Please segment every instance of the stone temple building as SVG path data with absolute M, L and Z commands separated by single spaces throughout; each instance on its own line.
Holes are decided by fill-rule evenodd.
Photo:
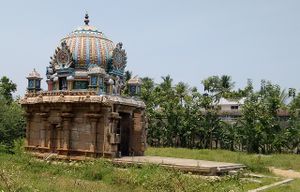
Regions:
M 41 75 L 35 70 L 27 76 L 28 84 L 27 92 L 20 102 L 25 110 L 27 119 L 26 140 L 26 150 L 30 151 L 41 156 L 45 156 L 53 153 L 65 158 L 80 157 L 88 156 L 89 157 L 112 157 L 132 155 L 143 155 L 145 150 L 146 140 L 145 130 L 146 126 L 144 114 L 145 106 L 144 102 L 138 99 L 141 88 L 141 81 L 137 77 L 130 79 L 126 84 L 124 73 L 127 58 L 126 53 L 121 43 L 115 44 L 100 31 L 94 27 L 89 25 L 89 16 L 86 14 L 83 26 L 76 29 L 61 40 L 52 57 L 50 57 L 50 65 L 46 67 L 46 72 L 48 91 L 41 90 Z M 125 87 L 129 95 L 128 97 L 123 94 Z

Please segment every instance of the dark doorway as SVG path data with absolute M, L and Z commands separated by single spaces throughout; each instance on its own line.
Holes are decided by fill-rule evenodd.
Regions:
M 57 132 L 57 126 L 59 125 L 55 124 L 53 124 L 51 125 L 50 134 L 50 151 L 53 153 L 58 152 L 56 151 L 57 149 L 57 139 L 58 141 Z
M 59 90 L 67 90 L 67 82 L 66 77 L 60 77 L 59 80 Z
M 118 129 L 121 139 L 119 146 L 119 151 L 120 151 L 122 156 L 126 156 L 130 155 L 130 136 L 131 132 L 130 128 L 131 122 L 131 117 L 129 113 L 120 113 L 118 114 L 122 117 L 121 118 L 119 122 Z

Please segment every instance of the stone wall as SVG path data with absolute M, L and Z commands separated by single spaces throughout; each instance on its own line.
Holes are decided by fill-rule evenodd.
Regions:
M 143 110 L 137 108 L 133 106 L 124 106 L 123 104 L 105 105 L 102 103 L 90 103 L 86 102 L 66 103 L 54 102 L 56 103 L 22 103 L 27 113 L 26 149 L 40 153 L 56 153 L 60 155 L 70 156 L 108 156 L 113 157 L 120 154 L 133 155 L 143 155 L 145 148 L 145 128 L 144 123 Z M 123 141 L 121 140 L 122 134 L 128 133 L 128 136 L 123 135 Z

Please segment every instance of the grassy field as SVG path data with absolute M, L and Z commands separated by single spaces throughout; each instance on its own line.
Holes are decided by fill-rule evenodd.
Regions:
M 200 159 L 204 160 L 221 161 L 225 162 L 240 163 L 246 165 L 248 170 L 255 173 L 259 173 L 268 175 L 272 175 L 269 171 L 268 167 L 274 167 L 284 169 L 291 169 L 300 172 L 300 155 L 292 154 L 280 154 L 264 155 L 250 154 L 239 152 L 235 152 L 223 150 L 209 150 L 205 149 L 201 150 L 194 149 L 174 148 L 153 148 L 149 147 L 146 152 L 146 155 L 174 157 L 183 158 Z M 288 184 L 268 190 L 268 192 L 295 192 L 300 191 L 300 179 L 297 179 Z
M 223 150 L 205 150 L 207 149 L 199 150 L 195 149 L 173 148 L 153 148 L 149 147 L 146 152 L 146 155 L 159 156 L 175 157 L 186 158 L 207 160 L 228 162 L 237 163 L 241 163 L 247 166 L 248 169 L 254 172 L 259 172 L 264 173 L 268 172 L 268 167 L 272 167 L 271 166 L 284 169 L 292 169 L 296 171 L 300 171 L 300 155 L 290 154 L 280 154 L 264 155 L 250 154 L 239 152 L 235 152 Z
M 67 163 L 57 162 L 51 163 L 35 159 L 23 153 L 12 154 L 0 153 L 0 191 L 99 191 L 200 191 L 206 191 L 210 192 L 227 191 L 233 192 L 244 191 L 275 182 L 281 178 L 266 178 L 260 179 L 260 183 L 253 182 L 243 179 L 241 175 L 231 176 L 225 176 L 220 179 L 205 179 L 201 177 L 182 173 L 178 171 L 166 169 L 153 165 L 145 165 L 140 168 L 136 167 L 121 168 L 113 166 L 109 161 L 101 159 L 89 162 L 76 162 Z M 273 160 L 274 164 L 268 159 L 273 157 L 258 157 L 255 155 L 250 155 L 226 151 L 193 150 L 183 149 L 161 148 L 149 148 L 146 155 L 159 155 L 177 157 L 214 160 L 232 162 L 243 163 L 247 165 L 252 165 L 250 169 L 256 172 L 262 172 L 269 174 L 264 166 L 274 165 L 280 165 L 279 167 L 297 168 L 298 165 L 292 165 L 299 162 L 298 156 L 294 155 L 281 156 L 284 160 L 277 157 Z M 276 188 L 270 191 L 300 191 L 300 185 L 299 181 L 295 181 L 283 187 Z M 293 161 L 289 164 L 284 161 Z

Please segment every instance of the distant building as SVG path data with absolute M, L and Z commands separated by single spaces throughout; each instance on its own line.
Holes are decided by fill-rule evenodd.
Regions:
M 231 100 L 223 98 L 221 98 L 218 104 L 219 110 L 220 108 L 219 114 L 220 118 L 225 121 L 236 121 L 237 118 L 241 116 L 241 111 L 242 107 L 244 104 L 245 98 L 243 98 L 239 100 Z
M 229 122 L 234 122 L 241 116 L 242 110 L 245 100 L 245 98 L 243 98 L 239 100 L 231 100 L 229 99 L 221 98 L 218 104 L 216 105 L 218 106 L 220 110 L 219 113 L 219 117 L 223 120 Z M 280 109 L 277 112 L 277 114 L 280 119 L 280 120 L 284 121 L 288 120 L 289 116 L 288 110 Z

